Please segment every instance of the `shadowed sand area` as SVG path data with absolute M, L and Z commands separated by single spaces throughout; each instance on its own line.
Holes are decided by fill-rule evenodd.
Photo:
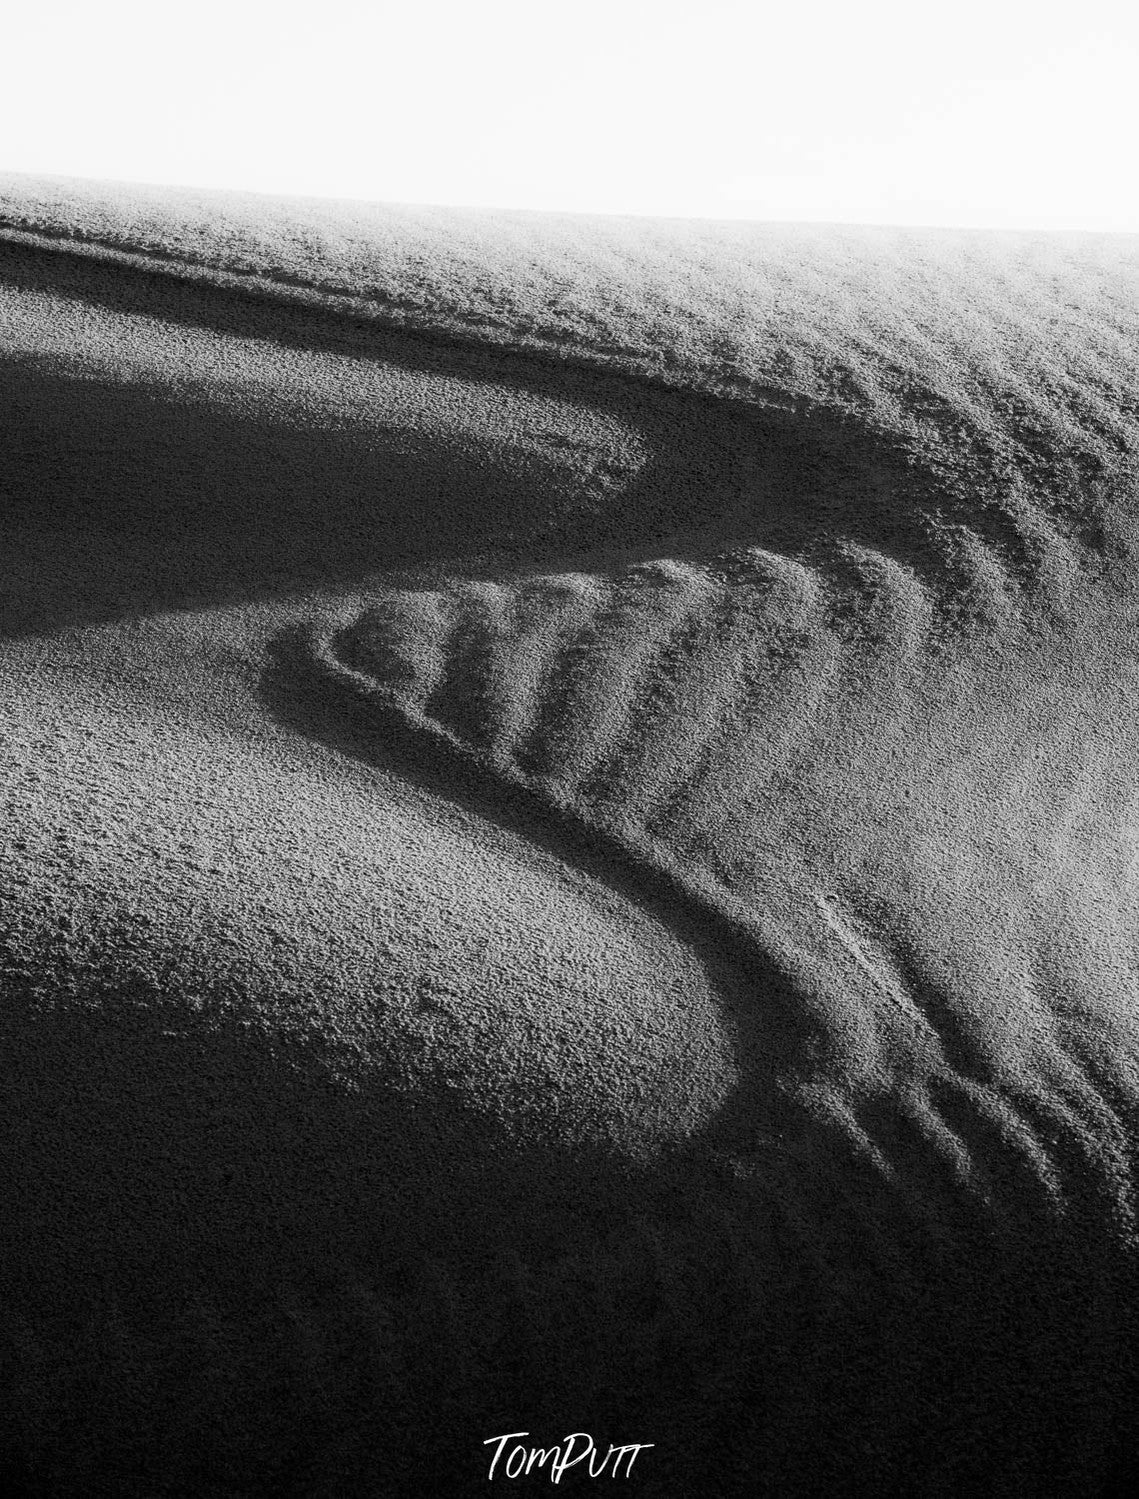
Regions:
M 490 1436 L 524 1429 L 545 1447 L 580 1429 L 607 1443 L 652 1442 L 629 1482 L 649 1494 L 1122 1493 L 1137 1454 L 1135 1171 L 1139 1107 L 1135 513 L 1139 244 L 1125 237 L 993 235 L 569 219 L 263 200 L 0 178 L 0 488 L 4 501 L 0 907 L 4 1154 L 2 1463 L 20 1493 L 347 1496 L 482 1492 Z

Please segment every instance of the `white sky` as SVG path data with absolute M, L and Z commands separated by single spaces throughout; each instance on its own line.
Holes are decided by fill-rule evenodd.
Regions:
M 311 1 L 212 0 L 178 8 L 153 0 L 33 0 L 6 8 L 1 24 L 0 169 L 378 200 L 737 218 L 1139 231 L 1139 4 L 1134 0 L 845 0 L 688 0 L 499 0 Z

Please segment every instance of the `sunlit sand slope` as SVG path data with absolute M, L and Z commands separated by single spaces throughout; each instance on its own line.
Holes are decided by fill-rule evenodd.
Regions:
M 6 553 L 1 584 L 4 832 L 0 869 L 5 1105 L 5 1457 L 15 1484 L 33 1493 L 354 1495 L 482 1491 L 487 1438 L 506 1431 L 653 1443 L 636 1472 L 645 1493 L 1099 1493 L 1123 1483 L 1137 1452 L 1135 1170 L 1139 1115 L 1136 482 L 1139 248 L 1133 240 L 562 219 L 195 195 L 0 178 L 0 336 Z

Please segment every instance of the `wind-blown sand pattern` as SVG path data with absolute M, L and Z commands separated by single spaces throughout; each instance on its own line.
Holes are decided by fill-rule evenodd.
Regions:
M 1136 1457 L 1136 1147 L 1139 1118 L 1136 467 L 1139 310 L 1135 240 L 558 219 L 192 195 L 0 179 L 3 804 L 0 959 L 4 995 L 3 1458 L 11 1489 L 32 1494 L 369 1496 L 483 1491 L 489 1437 L 519 1429 L 546 1447 L 579 1429 L 605 1443 L 652 1442 L 629 1481 L 654 1494 L 1123 1493 Z

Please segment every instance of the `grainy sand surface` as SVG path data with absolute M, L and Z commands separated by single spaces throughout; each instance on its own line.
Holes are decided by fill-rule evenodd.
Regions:
M 47 1496 L 369 1496 L 484 1492 L 491 1436 L 648 1443 L 628 1487 L 655 1495 L 1094 1494 L 1121 1491 L 1139 1451 L 1135 1173 L 1139 1106 L 1139 657 L 1136 511 L 1139 392 L 1139 240 L 573 218 L 275 200 L 0 177 L 0 492 L 5 512 L 0 597 L 0 1058 L 4 1071 L 0 1447 L 13 1489 Z

